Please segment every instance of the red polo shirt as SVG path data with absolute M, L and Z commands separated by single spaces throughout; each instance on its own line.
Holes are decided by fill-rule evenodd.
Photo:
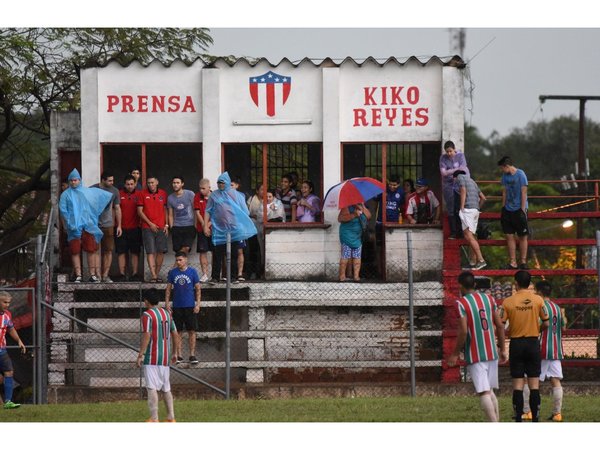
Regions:
M 120 199 L 120 204 L 122 216 L 122 220 L 121 224 L 123 229 L 134 229 L 140 227 L 140 219 L 137 212 L 138 196 L 137 190 L 132 193 L 127 192 L 124 188 L 119 191 Z
M 206 203 L 207 201 L 200 192 L 199 192 L 195 194 L 193 205 L 194 209 L 194 210 L 198 210 L 203 218 L 205 213 L 206 207 Z M 196 224 L 196 228 L 198 232 L 202 232 L 203 228 L 199 221 L 197 221 Z
M 137 192 L 138 198 L 137 206 L 143 206 L 143 211 L 147 218 L 161 229 L 166 225 L 166 214 L 165 210 L 167 203 L 167 199 L 168 197 L 166 191 L 159 189 L 154 193 L 151 193 L 147 188 Z M 146 221 L 140 220 L 142 228 L 150 228 Z

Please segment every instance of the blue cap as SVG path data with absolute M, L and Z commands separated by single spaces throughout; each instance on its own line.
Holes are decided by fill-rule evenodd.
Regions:
M 416 181 L 415 185 L 423 187 L 424 186 L 428 186 L 429 184 L 427 179 L 425 178 L 418 178 Z

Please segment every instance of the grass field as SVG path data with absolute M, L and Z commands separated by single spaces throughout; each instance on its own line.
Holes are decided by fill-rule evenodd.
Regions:
M 378 422 L 482 422 L 483 418 L 478 399 L 474 396 L 464 397 L 426 397 L 362 398 L 339 398 L 268 400 L 214 400 L 200 401 L 196 400 L 174 401 L 177 422 Z M 80 404 L 26 405 L 18 409 L 7 411 L 0 409 L 0 422 L 143 422 L 148 416 L 146 401 L 127 402 Z M 563 403 L 563 417 L 566 422 L 600 422 L 600 398 L 592 396 L 565 396 Z M 502 422 L 510 422 L 512 413 L 511 398 L 500 395 L 499 399 Z M 546 419 L 551 413 L 551 398 L 544 396 L 542 400 L 542 420 Z M 161 400 L 160 419 L 165 420 L 164 406 Z

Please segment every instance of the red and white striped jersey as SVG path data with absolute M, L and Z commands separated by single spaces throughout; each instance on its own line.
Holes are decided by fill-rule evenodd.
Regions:
M 544 303 L 549 316 L 550 323 L 548 328 L 542 331 L 540 338 L 541 359 L 556 360 L 563 360 L 562 335 L 562 328 L 564 325 L 564 317 L 559 306 L 547 299 L 544 299 Z
M 467 336 L 465 344 L 465 360 L 469 365 L 478 362 L 489 361 L 498 359 L 494 322 L 493 316 L 497 308 L 495 301 L 483 292 L 475 292 L 467 295 L 457 300 L 458 312 L 461 318 L 466 316 L 467 322 Z
M 168 366 L 170 362 L 170 356 L 171 332 L 177 330 L 171 316 L 164 308 L 159 307 L 155 307 L 145 311 L 142 316 L 142 331 L 150 333 L 151 336 L 149 344 L 145 354 L 143 364 L 146 365 L 159 365 Z

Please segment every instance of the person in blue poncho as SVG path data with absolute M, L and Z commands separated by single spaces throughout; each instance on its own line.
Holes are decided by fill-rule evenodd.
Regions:
M 82 273 L 80 256 L 82 248 L 87 254 L 87 260 L 90 273 L 90 282 L 100 282 L 100 257 L 98 250 L 103 234 L 98 225 L 99 216 L 111 200 L 113 195 L 103 190 L 88 188 L 83 185 L 79 172 L 75 168 L 68 176 L 69 188 L 62 193 L 59 200 L 59 209 L 64 229 L 66 230 L 74 273 L 74 282 L 82 282 Z
M 231 186 L 231 180 L 228 173 L 224 172 L 217 179 L 218 190 L 213 191 L 207 202 L 204 221 L 204 232 L 206 236 L 211 236 L 215 249 L 213 253 L 212 282 L 224 280 L 225 273 L 221 278 L 220 273 L 226 250 L 227 234 L 231 233 L 231 247 L 232 261 L 231 272 L 234 277 L 237 273 L 237 243 L 247 239 L 257 234 L 257 230 L 249 215 L 248 209 L 243 197 L 236 192 Z

